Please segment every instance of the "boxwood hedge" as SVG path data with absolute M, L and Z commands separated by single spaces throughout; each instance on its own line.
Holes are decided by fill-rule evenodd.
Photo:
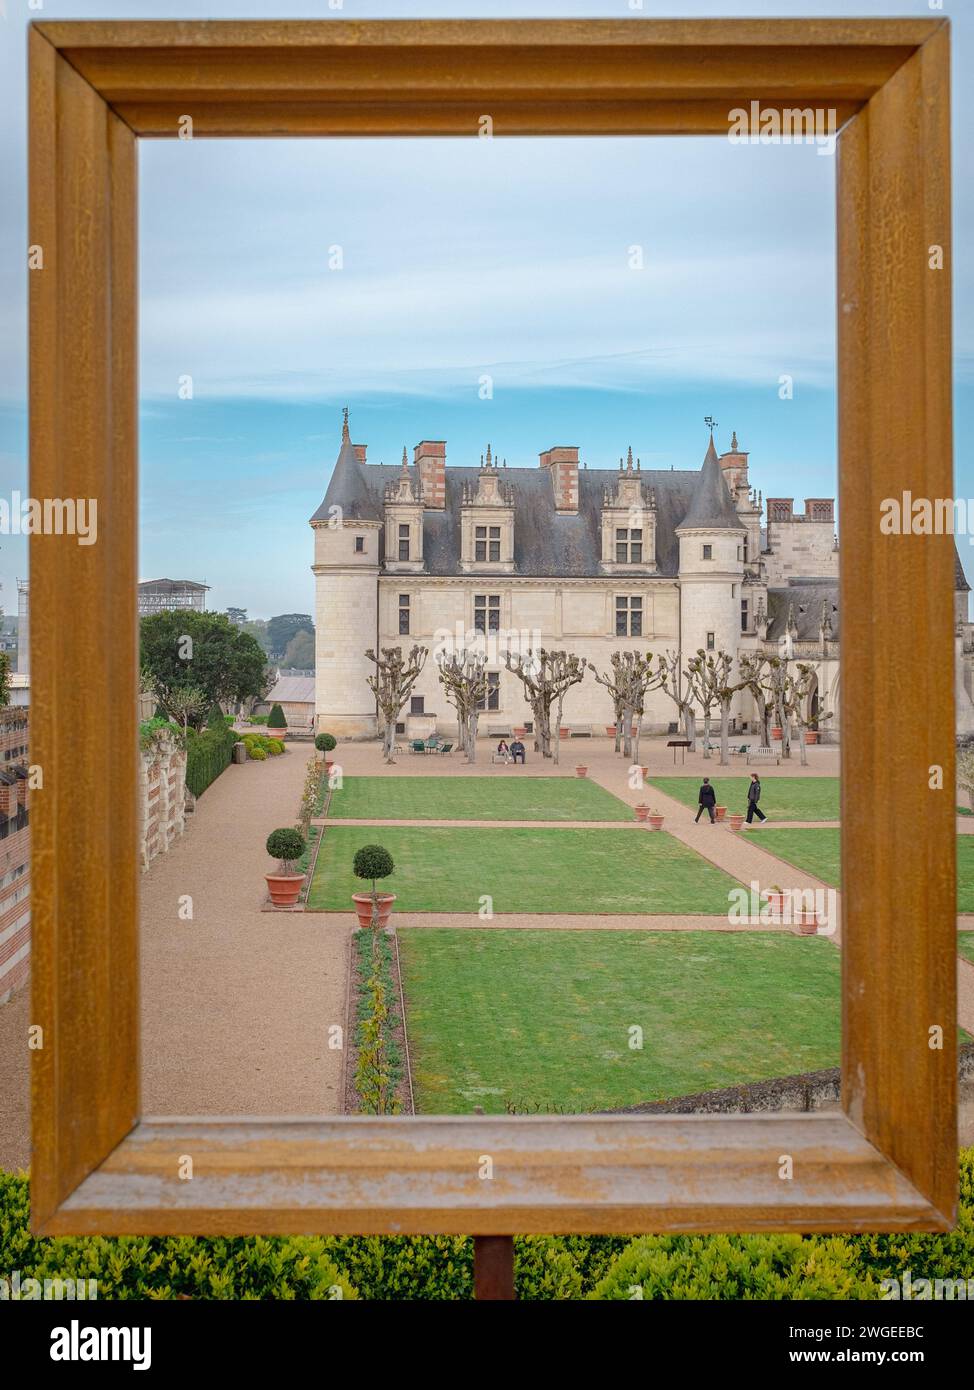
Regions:
M 34 1239 L 28 1229 L 28 1186 L 26 1176 L 0 1173 L 0 1271 L 18 1270 L 22 1278 L 97 1278 L 99 1299 L 274 1299 L 463 1300 L 473 1294 L 473 1241 L 459 1237 L 106 1238 L 100 1237 Z M 656 1237 L 528 1237 L 515 1241 L 517 1293 L 523 1300 L 718 1299 L 846 1300 L 880 1298 L 882 1279 L 900 1277 L 908 1268 L 913 1278 L 974 1279 L 974 1148 L 961 1153 L 961 1205 L 958 1227 L 946 1235 L 921 1234 L 842 1236 L 771 1235 Z

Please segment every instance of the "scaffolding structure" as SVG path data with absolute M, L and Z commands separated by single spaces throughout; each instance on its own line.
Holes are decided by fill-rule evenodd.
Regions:
M 183 610 L 205 611 L 206 601 L 205 596 L 210 586 L 199 582 L 185 579 L 175 580 L 166 578 L 139 582 L 138 588 L 139 618 L 164 611 Z

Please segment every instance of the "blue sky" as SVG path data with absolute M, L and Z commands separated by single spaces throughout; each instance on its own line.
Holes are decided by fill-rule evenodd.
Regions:
M 475 464 L 488 442 L 511 464 L 534 466 L 542 448 L 577 443 L 590 466 L 611 466 L 630 443 L 647 467 L 697 467 L 707 444 L 703 415 L 716 415 L 722 448 L 734 429 L 752 456 L 752 481 L 768 495 L 834 495 L 834 160 L 810 148 L 734 147 L 724 140 L 497 140 L 145 142 L 141 146 L 142 574 L 197 577 L 212 585 L 211 607 L 239 604 L 257 615 L 312 608 L 310 515 L 320 500 L 338 447 L 342 404 L 350 405 L 354 439 L 368 444 L 370 460 L 392 462 L 421 438 L 447 439 L 449 463 Z M 28 4 L 7 0 L 0 67 L 6 117 L 0 136 L 0 177 L 13 194 L 0 207 L 0 312 L 13 331 L 0 337 L 0 463 L 4 493 L 25 485 L 23 31 Z M 327 4 L 183 3 L 174 5 L 43 0 L 44 18 L 329 17 Z M 627 0 L 598 3 L 372 3 L 344 0 L 342 17 L 632 17 Z M 926 0 L 836 3 L 656 3 L 645 0 L 644 15 L 932 14 Z M 969 271 L 955 266 L 958 440 L 971 425 L 972 300 Z M 973 180 L 968 141 L 954 140 L 955 247 L 970 245 Z M 958 71 L 974 60 L 972 6 L 947 0 Z M 14 609 L 14 578 L 25 573 L 24 542 L 6 536 L 0 550 L 1 598 Z M 955 126 L 970 128 L 970 96 L 955 82 Z M 957 492 L 974 495 L 969 459 L 960 458 Z M 193 400 L 178 399 L 179 380 L 193 377 Z M 778 396 L 783 374 L 794 378 L 793 400 Z M 629 268 L 632 246 L 642 247 L 644 269 Z M 492 400 L 477 389 L 484 373 L 494 379 Z M 333 246 L 342 249 L 342 269 L 328 268 Z

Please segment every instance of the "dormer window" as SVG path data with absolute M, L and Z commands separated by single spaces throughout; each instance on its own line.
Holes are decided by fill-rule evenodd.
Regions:
M 401 523 L 398 527 L 398 557 L 399 561 L 408 561 L 410 558 L 410 527 L 408 523 Z
M 643 541 L 643 532 L 641 528 L 617 528 L 615 533 L 616 537 L 616 563 L 621 564 L 630 563 L 634 564 L 642 563 Z
M 475 561 L 480 562 L 499 562 L 501 547 L 501 526 L 476 526 L 475 531 Z

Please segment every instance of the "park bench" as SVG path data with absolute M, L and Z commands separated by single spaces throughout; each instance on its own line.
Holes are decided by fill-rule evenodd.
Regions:
M 569 725 L 571 738 L 591 738 L 593 735 L 593 727 L 589 724 L 583 725 Z
M 512 728 L 508 725 L 492 725 L 488 724 L 488 738 L 509 738 L 513 737 Z
M 752 749 L 748 752 L 746 761 L 748 766 L 755 762 L 765 762 L 769 761 L 775 764 L 780 764 L 780 755 L 777 751 L 770 747 L 761 747 Z
M 750 750 L 749 745 L 741 745 L 737 747 L 732 747 L 728 750 L 732 756 L 743 756 L 748 754 Z

